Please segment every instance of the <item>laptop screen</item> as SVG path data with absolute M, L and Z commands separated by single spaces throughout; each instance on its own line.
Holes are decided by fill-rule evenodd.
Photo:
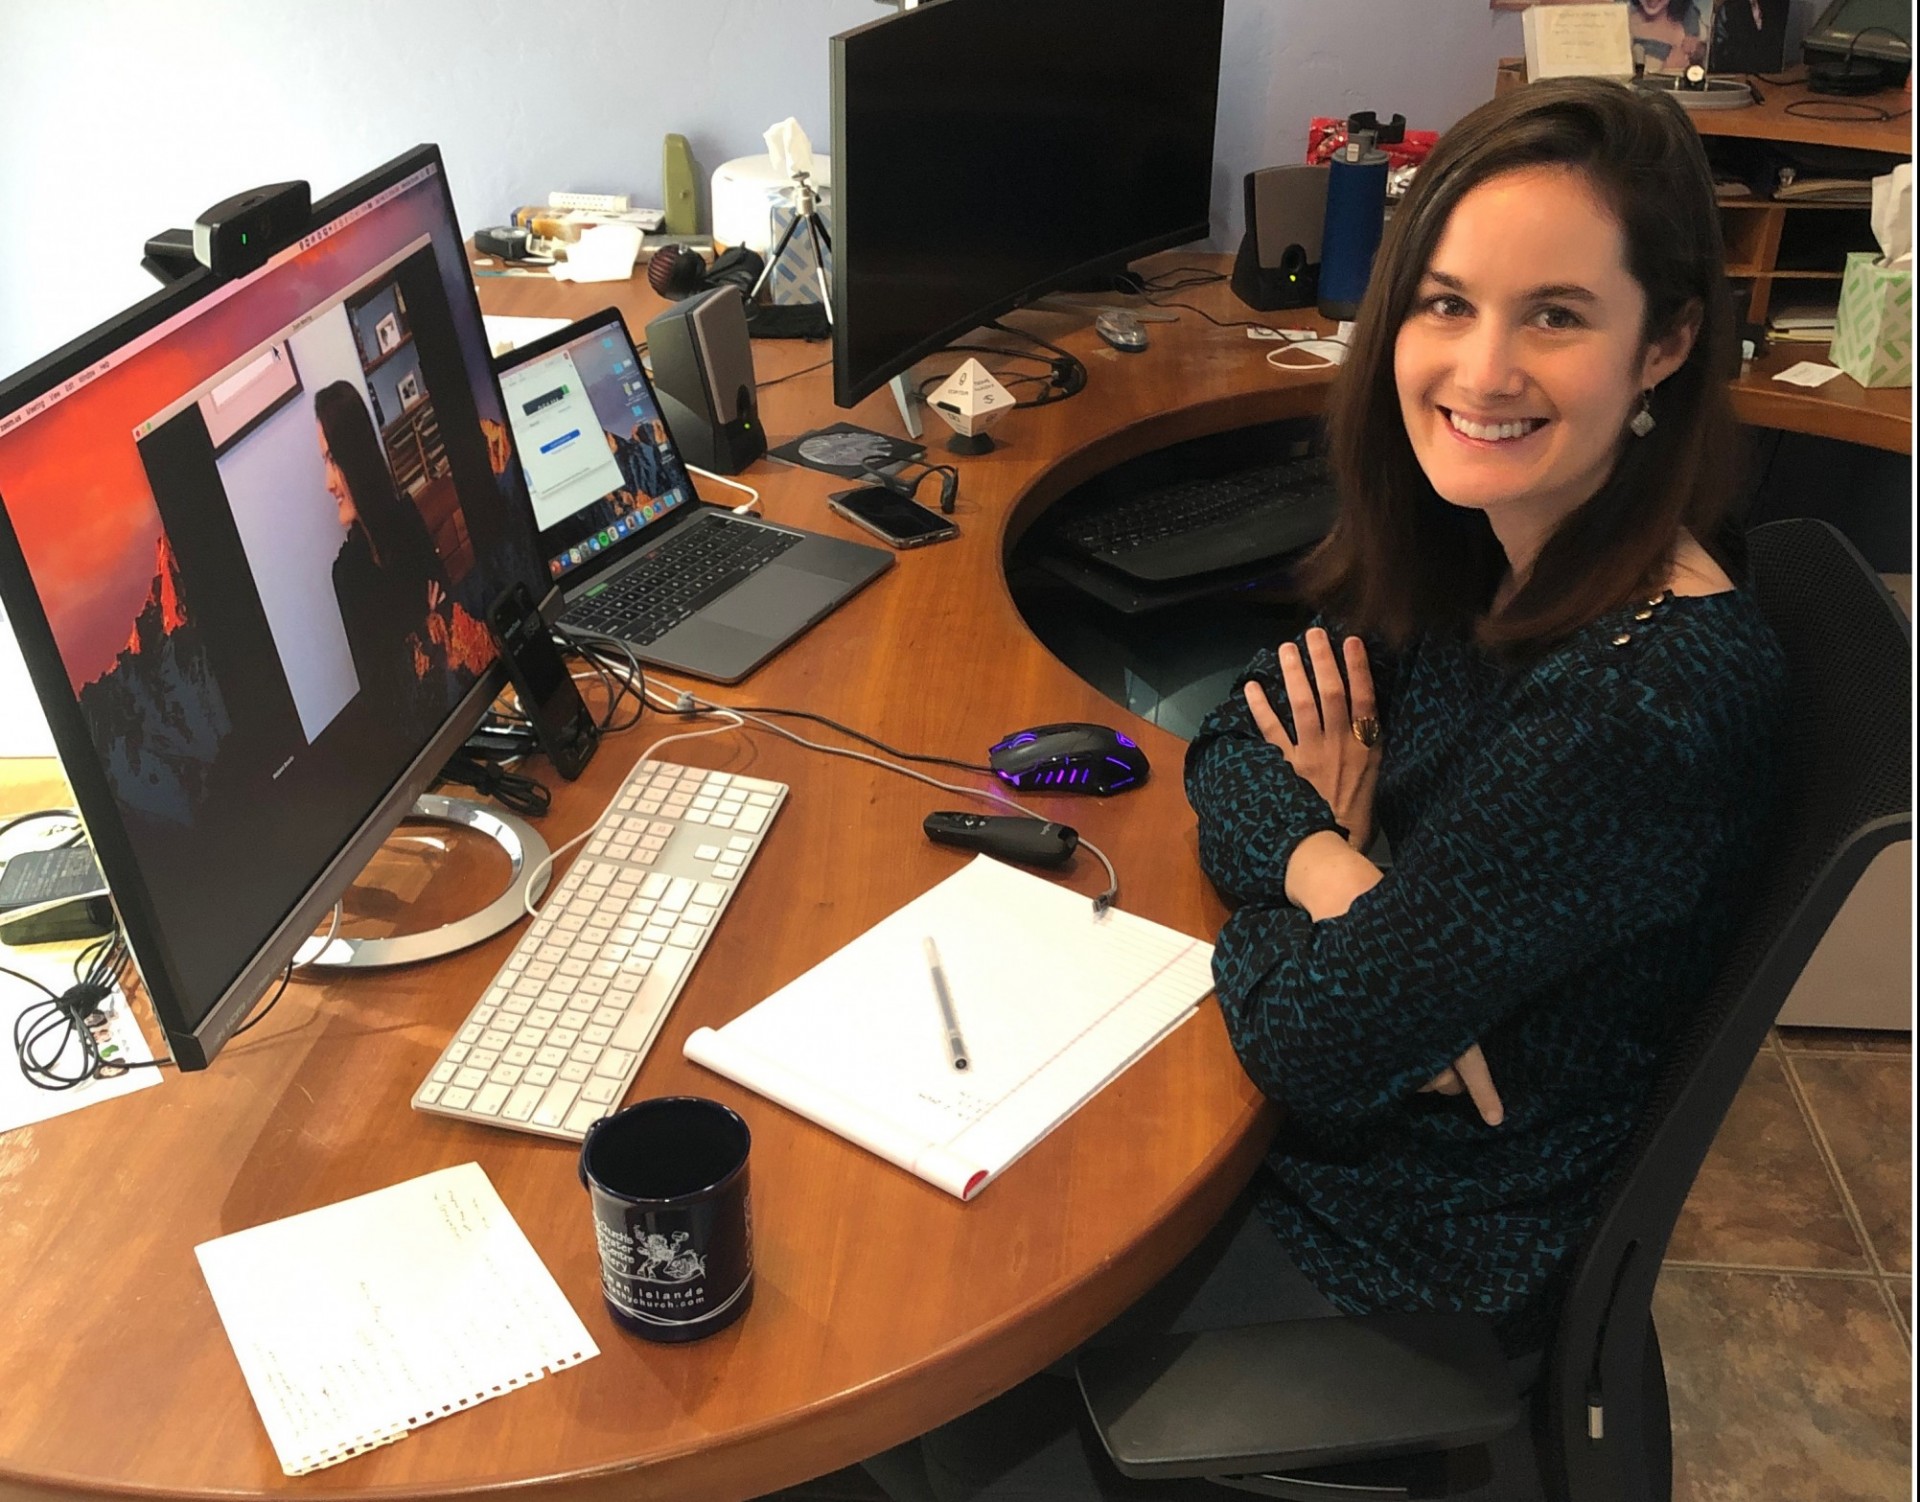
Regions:
M 560 582 L 673 510 L 698 498 L 669 434 L 651 386 L 618 315 L 593 323 L 549 348 L 546 340 L 500 360 L 499 377 L 515 442 L 528 483 L 542 551 L 553 579 Z

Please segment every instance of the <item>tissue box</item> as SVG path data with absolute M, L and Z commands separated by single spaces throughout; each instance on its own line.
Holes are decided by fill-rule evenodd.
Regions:
M 824 270 L 829 281 L 832 275 L 831 248 L 822 244 L 827 260 L 823 268 L 816 254 L 815 239 L 803 222 L 795 231 L 784 253 L 774 265 L 765 290 L 768 301 L 775 305 L 817 305 L 823 302 L 818 271 Z M 792 204 L 778 203 L 769 210 L 769 255 L 794 221 L 797 211 Z M 828 224 L 827 232 L 830 237 L 833 231 L 822 206 L 821 219 Z
M 1891 269 L 1879 264 L 1873 252 L 1851 252 L 1847 258 L 1830 355 L 1831 361 L 1865 387 L 1908 387 L 1912 385 L 1913 275 L 1911 268 Z

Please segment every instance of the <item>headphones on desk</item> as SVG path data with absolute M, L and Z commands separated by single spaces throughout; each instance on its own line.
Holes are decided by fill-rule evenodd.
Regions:
M 671 300 L 679 301 L 726 286 L 736 286 L 744 299 L 749 296 L 764 269 L 764 260 L 759 254 L 742 246 L 719 253 L 709 267 L 698 252 L 685 245 L 673 243 L 662 246 L 654 252 L 647 265 L 647 281 L 656 293 Z

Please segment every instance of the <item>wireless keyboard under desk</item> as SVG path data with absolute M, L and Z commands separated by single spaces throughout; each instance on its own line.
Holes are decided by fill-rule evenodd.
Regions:
M 411 1099 L 417 1110 L 578 1142 L 595 1120 L 617 1109 L 789 789 L 784 784 L 644 760 L 634 767 L 574 862 Z

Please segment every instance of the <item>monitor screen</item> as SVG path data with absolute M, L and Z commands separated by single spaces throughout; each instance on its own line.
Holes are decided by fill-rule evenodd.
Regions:
M 307 233 L 252 274 L 225 283 L 199 271 L 0 386 L 0 588 L 155 1011 L 182 1067 L 202 1067 L 484 712 L 499 684 L 485 608 L 511 582 L 546 588 L 439 152 L 424 146 L 315 206 Z
M 509 354 L 499 362 L 500 381 L 516 449 L 526 478 L 543 554 L 552 579 L 563 583 L 582 565 L 620 547 L 648 525 L 698 497 L 675 447 L 650 383 L 618 310 L 609 310 Z
M 834 379 L 836 403 L 848 407 L 924 356 L 1025 300 L 1208 233 L 1224 0 L 941 0 L 836 36 L 832 41 Z

